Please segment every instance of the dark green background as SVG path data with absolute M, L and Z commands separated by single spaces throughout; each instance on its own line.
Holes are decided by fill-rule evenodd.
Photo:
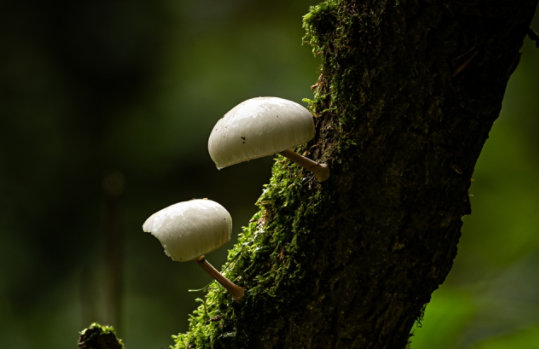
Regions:
M 109 218 L 118 223 L 112 230 L 121 233 L 123 295 L 120 332 L 129 349 L 168 347 L 171 334 L 186 330 L 188 315 L 203 294 L 186 292 L 204 286 L 210 281 L 193 263 L 174 263 L 163 254 L 158 241 L 141 231 L 142 222 L 153 212 L 172 203 L 196 197 L 208 197 L 222 203 L 233 215 L 235 236 L 255 211 L 254 204 L 270 174 L 271 157 L 217 171 L 206 150 L 207 139 L 215 121 L 238 102 L 254 96 L 273 95 L 295 100 L 313 97 L 309 87 L 317 81 L 319 63 L 302 40 L 301 17 L 315 1 L 150 1 L 57 2 L 16 1 L 2 4 L 0 14 L 0 276 L 0 348 L 76 348 L 77 332 L 92 321 L 109 322 L 112 316 L 107 301 L 106 229 Z M 412 348 L 504 348 L 522 343 L 522 348 L 539 347 L 539 75 L 539 50 L 526 38 L 521 62 L 509 84 L 500 119 L 496 122 L 477 165 L 471 190 L 473 216 L 466 217 L 458 257 L 446 284 L 435 293 L 420 328 L 415 331 Z M 217 266 L 224 262 L 226 248 L 207 256 Z

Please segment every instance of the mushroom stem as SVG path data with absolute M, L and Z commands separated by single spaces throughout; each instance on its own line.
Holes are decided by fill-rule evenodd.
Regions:
M 195 262 L 207 273 L 229 291 L 234 301 L 240 302 L 244 296 L 244 288 L 239 286 L 235 284 L 224 276 L 207 261 L 203 254 L 195 259 Z
M 318 182 L 323 182 L 329 178 L 329 169 L 327 164 L 314 161 L 299 154 L 291 150 L 287 149 L 288 150 L 281 151 L 280 154 L 286 157 L 304 168 L 309 171 L 313 172 Z

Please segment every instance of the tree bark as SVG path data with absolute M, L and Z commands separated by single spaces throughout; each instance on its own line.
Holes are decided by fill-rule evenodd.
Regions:
M 273 175 L 257 204 L 260 209 L 240 236 L 238 244 L 231 250 L 223 272 L 246 290 L 245 299 L 238 305 L 216 284 L 212 284 L 204 302 L 190 318 L 190 332 L 176 336 L 176 347 L 257 348 L 404 348 L 408 343 L 412 326 L 420 316 L 432 293 L 445 280 L 456 254 L 463 216 L 470 213 L 468 190 L 474 166 L 493 122 L 497 118 L 508 79 L 519 61 L 519 50 L 537 4 L 536 0 L 508 1 L 433 1 L 335 0 L 316 5 L 305 17 L 306 38 L 322 61 L 321 75 L 315 85 L 311 110 L 315 117 L 317 137 L 301 151 L 315 160 L 328 163 L 331 173 L 327 181 L 319 183 L 307 172 L 279 155 L 273 169 Z

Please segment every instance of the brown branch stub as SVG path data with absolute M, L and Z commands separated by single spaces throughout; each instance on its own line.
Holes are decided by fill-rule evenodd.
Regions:
M 124 345 L 121 339 L 117 338 L 113 326 L 105 326 L 95 323 L 93 323 L 87 328 L 81 331 L 80 336 L 78 342 L 78 349 L 125 349 Z

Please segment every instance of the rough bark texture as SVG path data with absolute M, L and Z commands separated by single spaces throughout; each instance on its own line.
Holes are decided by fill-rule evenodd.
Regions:
M 324 2 L 312 8 L 304 20 L 306 38 L 322 61 L 321 75 L 315 86 L 311 109 L 316 118 L 317 137 L 303 149 L 305 154 L 329 164 L 332 176 L 321 184 L 288 160 L 278 157 L 270 180 L 257 204 L 261 208 L 241 234 L 239 242 L 231 251 L 224 270 L 228 277 L 247 289 L 245 299 L 241 304 L 234 303 L 221 287 L 213 284 L 203 303 L 190 319 L 190 332 L 176 336 L 176 347 L 257 348 L 405 348 L 413 324 L 419 317 L 432 292 L 445 280 L 457 251 L 462 216 L 470 212 L 468 190 L 475 163 L 493 122 L 499 113 L 506 84 L 519 59 L 519 50 L 534 12 L 537 0 L 511 1 L 423 1 L 343 0 Z

